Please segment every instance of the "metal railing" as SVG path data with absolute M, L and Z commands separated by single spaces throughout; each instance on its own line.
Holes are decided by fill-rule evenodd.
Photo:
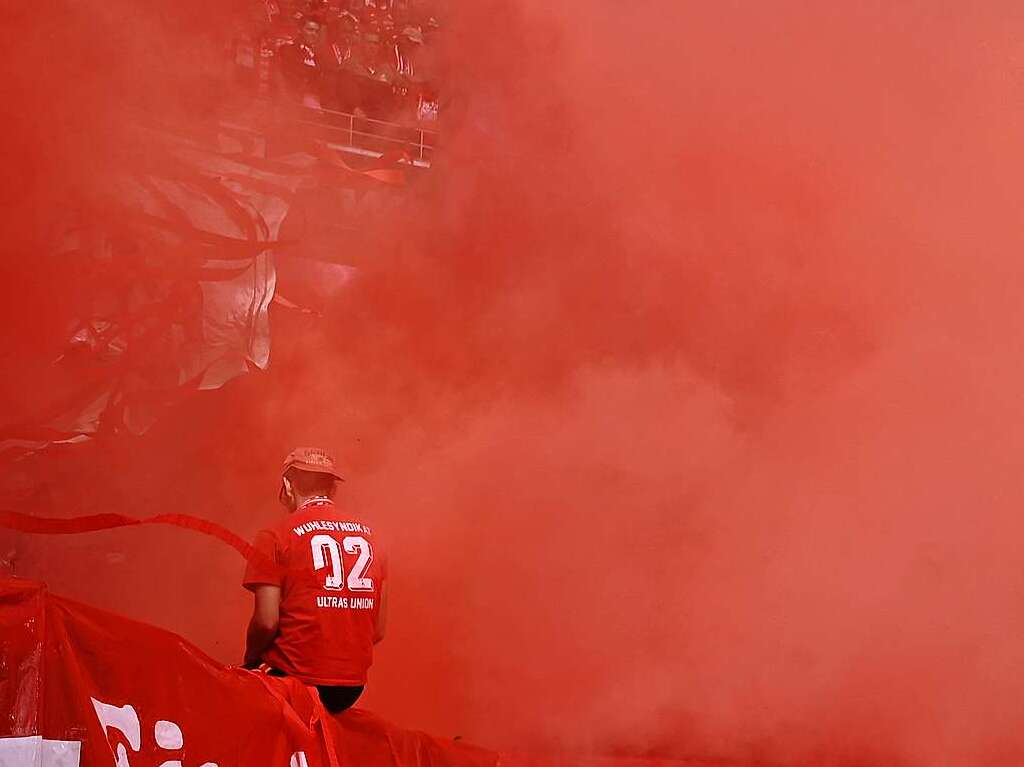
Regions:
M 306 107 L 304 115 L 293 121 L 309 128 L 323 130 L 328 136 L 326 140 L 333 148 L 369 157 L 382 157 L 386 152 L 397 150 L 407 152 L 413 164 L 422 168 L 430 168 L 439 133 L 437 131 L 395 123 L 328 109 L 317 109 Z

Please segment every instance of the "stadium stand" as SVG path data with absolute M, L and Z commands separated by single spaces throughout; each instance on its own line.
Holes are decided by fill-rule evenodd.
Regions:
M 290 110 L 294 121 L 346 152 L 378 158 L 391 152 L 403 152 L 420 167 L 428 166 L 436 141 L 440 118 L 439 77 L 436 49 L 441 26 L 433 4 L 420 0 L 308 0 L 295 2 L 261 1 L 253 14 L 238 26 L 231 41 L 236 77 L 266 103 L 280 110 Z

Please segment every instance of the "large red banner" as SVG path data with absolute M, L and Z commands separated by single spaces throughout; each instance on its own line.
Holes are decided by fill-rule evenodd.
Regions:
M 295 681 L 220 665 L 176 635 L 101 610 L 50 595 L 41 584 L 17 579 L 0 580 L 0 767 L 318 767 L 357 765 L 361 767 L 495 767 L 498 754 L 395 727 L 367 712 L 354 709 L 336 718 L 326 714 L 314 692 Z

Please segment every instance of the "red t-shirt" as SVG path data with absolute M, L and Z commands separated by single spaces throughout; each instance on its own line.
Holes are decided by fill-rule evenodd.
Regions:
M 250 590 L 259 585 L 276 585 L 282 588 L 279 634 L 262 656 L 266 663 L 310 685 L 364 686 L 372 660 L 373 642 L 386 568 L 383 552 L 378 550 L 373 531 L 364 521 L 341 511 L 327 499 L 308 502 L 273 528 L 259 532 L 253 545 L 270 560 L 250 562 L 242 584 Z

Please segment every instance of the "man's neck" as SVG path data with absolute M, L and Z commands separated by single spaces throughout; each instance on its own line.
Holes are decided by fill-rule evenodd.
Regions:
M 301 497 L 297 499 L 296 508 L 296 512 L 300 511 L 305 507 L 315 503 L 331 503 L 332 501 L 329 497 L 321 495 L 313 495 L 315 496 Z

